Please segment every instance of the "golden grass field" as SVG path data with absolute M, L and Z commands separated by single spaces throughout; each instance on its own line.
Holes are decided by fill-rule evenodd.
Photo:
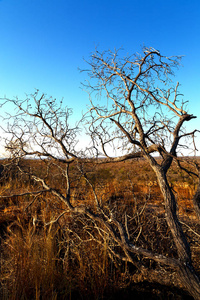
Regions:
M 39 184 L 34 182 L 30 176 L 18 174 L 15 169 L 11 169 L 6 177 L 2 177 L 0 189 L 0 200 L 1 268 L 0 299 L 123 299 L 161 299 L 192 299 L 183 292 L 174 272 L 164 270 L 153 262 L 140 257 L 145 268 L 138 270 L 133 266 L 113 257 L 110 253 L 110 240 L 102 239 L 99 233 L 93 226 L 92 222 L 84 217 L 67 213 L 55 223 L 51 223 L 67 208 L 49 192 L 34 195 L 16 196 L 28 192 L 39 189 Z M 136 237 L 137 244 L 170 256 L 176 256 L 176 251 L 164 218 L 164 209 L 160 192 L 155 176 L 144 160 L 131 160 L 133 161 L 94 166 L 87 165 L 87 175 L 98 196 L 104 204 L 105 209 L 113 210 L 117 218 L 123 220 L 125 213 L 128 219 L 130 236 Z M 184 229 L 189 239 L 195 266 L 200 271 L 199 263 L 200 241 L 200 227 L 193 212 L 192 197 L 195 191 L 196 179 L 183 172 L 174 163 L 168 175 L 170 181 L 177 198 L 178 208 L 178 213 Z M 75 165 L 70 165 L 71 185 L 71 200 L 73 205 L 85 205 L 94 207 L 94 199 L 92 190 L 84 178 L 78 176 Z M 48 175 L 46 179 L 49 184 L 61 192 L 65 194 L 66 182 L 56 166 L 50 166 Z M 41 176 L 45 176 L 46 163 L 38 160 L 23 160 L 26 169 Z M 167 276 L 162 276 L 165 271 Z

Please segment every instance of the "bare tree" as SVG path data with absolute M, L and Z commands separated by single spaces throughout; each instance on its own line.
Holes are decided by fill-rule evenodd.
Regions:
M 91 106 L 90 110 L 89 129 L 97 154 L 103 153 L 106 157 L 104 162 L 127 160 L 136 157 L 143 157 L 147 160 L 157 177 L 158 183 L 164 199 L 165 217 L 177 249 L 178 259 L 168 262 L 167 258 L 162 257 L 162 263 L 173 265 L 178 271 L 180 277 L 185 287 L 196 300 L 200 298 L 200 284 L 199 279 L 192 265 L 190 247 L 177 215 L 177 203 L 172 189 L 168 181 L 167 173 L 171 166 L 173 160 L 178 161 L 180 166 L 182 164 L 177 156 L 177 152 L 181 150 L 180 142 L 185 138 L 193 138 L 197 130 L 191 132 L 187 132 L 184 127 L 185 123 L 197 117 L 187 111 L 187 103 L 182 100 L 182 96 L 179 92 L 179 83 L 174 87 L 170 79 L 174 68 L 179 66 L 180 57 L 170 57 L 162 56 L 159 51 L 152 48 L 143 48 L 143 53 L 122 57 L 119 51 L 113 52 L 109 51 L 100 53 L 97 51 L 91 56 L 91 60 L 88 63 L 91 69 L 88 73 L 90 80 L 85 86 L 89 89 Z M 111 144 L 115 147 L 119 145 L 124 152 L 124 156 L 109 157 L 107 150 Z M 136 250 L 134 245 L 130 245 L 124 236 L 123 243 L 127 245 L 127 251 L 141 251 L 141 249 Z M 199 215 L 199 187 L 194 198 L 196 210 Z M 159 256 L 155 253 L 143 253 L 144 255 L 153 259 L 157 260 Z M 156 160 L 154 153 L 160 156 L 161 160 Z M 98 149 L 99 144 L 101 145 L 101 153 Z M 187 148 L 185 142 L 183 148 Z M 94 97 L 97 101 L 93 102 Z
M 98 235 L 99 243 L 109 240 L 108 247 L 111 257 L 132 263 L 137 269 L 141 268 L 142 263 L 138 257 L 144 257 L 162 265 L 169 267 L 177 272 L 182 283 L 190 294 L 196 299 L 200 299 L 200 282 L 192 263 L 190 247 L 177 214 L 177 203 L 172 189 L 168 181 L 167 173 L 175 159 L 181 167 L 181 161 L 177 154 L 181 139 L 193 137 L 197 131 L 187 132 L 184 127 L 185 123 L 196 117 L 186 111 L 186 103 L 180 100 L 181 96 L 178 91 L 179 83 L 174 88 L 169 78 L 173 73 L 173 68 L 179 65 L 180 57 L 164 57 L 157 50 L 150 48 L 144 48 L 143 53 L 121 58 L 119 52 L 95 52 L 88 63 L 90 67 L 89 75 L 90 79 L 86 86 L 89 90 L 91 106 L 87 119 L 88 123 L 88 131 L 92 139 L 93 145 L 92 150 L 94 157 L 90 157 L 83 152 L 76 150 L 78 126 L 69 127 L 70 108 L 65 110 L 55 99 L 49 99 L 44 95 L 40 95 L 38 91 L 23 101 L 6 99 L 11 104 L 17 109 L 14 116 L 8 115 L 6 147 L 11 153 L 11 161 L 15 163 L 19 171 L 34 180 L 38 184 L 34 190 L 28 190 L 21 194 L 22 196 L 28 193 L 34 195 L 43 193 L 50 194 L 58 201 L 64 205 L 64 209 L 45 225 L 55 223 L 67 213 L 79 216 L 85 225 L 90 219 Z M 137 157 L 144 157 L 155 172 L 164 200 L 165 218 L 173 239 L 178 256 L 171 257 L 148 247 L 143 243 L 139 243 L 141 228 L 139 223 L 140 215 L 144 212 L 145 206 L 132 218 L 137 218 L 137 236 L 129 233 L 131 225 L 128 221 L 126 213 L 121 214 L 109 206 L 103 203 L 87 171 L 88 165 L 125 161 Z M 84 178 L 93 194 L 93 201 L 92 205 L 85 204 L 74 197 L 72 191 L 76 185 L 81 185 L 79 178 Z M 22 162 L 25 157 L 41 158 L 44 167 L 40 173 L 29 169 Z M 55 183 L 56 173 L 62 174 L 63 180 L 63 189 L 58 189 Z M 119 152 L 124 154 L 112 157 L 107 154 L 111 146 Z M 98 240 L 96 236 L 85 226 L 88 235 L 91 239 Z M 76 167 L 75 177 L 70 168 L 71 163 Z M 198 191 L 195 198 L 198 204 L 199 195 Z M 159 161 L 153 154 L 160 155 Z M 51 172 L 55 172 L 51 181 Z M 93 94 L 95 98 L 95 104 L 93 100 Z

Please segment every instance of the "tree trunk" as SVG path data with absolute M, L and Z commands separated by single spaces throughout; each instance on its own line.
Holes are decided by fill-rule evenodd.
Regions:
M 190 247 L 185 236 L 180 223 L 177 216 L 176 209 L 176 200 L 171 188 L 170 187 L 165 173 L 162 169 L 161 167 L 156 166 L 155 170 L 160 188 L 164 199 L 165 209 L 165 217 L 168 225 L 171 231 L 177 250 L 179 258 L 185 263 L 191 262 L 191 258 Z
M 199 172 L 199 180 L 196 192 L 193 198 L 193 203 L 196 214 L 200 222 L 200 170 Z
M 176 246 L 179 259 L 180 265 L 178 272 L 180 276 L 180 280 L 188 292 L 196 299 L 200 299 L 200 281 L 198 276 L 195 271 L 191 261 L 191 255 L 189 243 L 188 243 L 176 213 L 176 200 L 174 195 L 168 183 L 167 179 L 166 174 L 160 166 L 153 166 L 154 170 L 155 170 L 160 188 L 164 198 L 165 210 L 165 215 L 168 226 L 170 228 L 173 238 L 174 242 Z M 200 189 L 200 183 L 199 186 Z
M 180 276 L 179 279 L 182 283 L 185 288 L 188 292 L 195 300 L 199 300 L 200 298 L 200 282 L 199 278 L 194 269 L 192 265 L 186 265 L 182 264 L 178 272 L 179 276 Z

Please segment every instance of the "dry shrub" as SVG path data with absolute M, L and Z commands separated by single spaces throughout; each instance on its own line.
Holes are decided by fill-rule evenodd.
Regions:
M 58 223 L 49 226 L 33 225 L 31 220 L 27 223 L 26 218 L 17 219 L 8 226 L 6 239 L 2 241 L 1 272 L 1 299 L 71 299 L 72 295 L 81 298 L 81 294 L 86 298 L 102 298 L 105 292 L 116 286 L 117 281 L 113 281 L 117 272 L 120 273 L 114 266 L 108 255 L 108 245 L 105 238 L 104 242 L 88 219 L 74 217 L 65 217 Z

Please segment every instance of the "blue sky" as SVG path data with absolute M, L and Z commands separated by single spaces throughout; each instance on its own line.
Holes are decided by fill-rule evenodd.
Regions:
M 200 60 L 199 56 L 200 42 L 200 0 L 171 0 L 167 1 L 161 0 L 128 0 L 100 0 L 93 1 L 75 0 L 71 1 L 65 0 L 0 0 L 0 97 L 6 96 L 10 97 L 17 96 L 21 98 L 37 89 L 60 100 L 63 96 L 65 104 L 74 109 L 74 116 L 78 118 L 85 109 L 88 102 L 88 95 L 80 89 L 80 82 L 84 80 L 85 75 L 79 72 L 78 68 L 86 68 L 83 58 L 87 59 L 96 46 L 101 50 L 111 49 L 123 47 L 127 52 L 132 53 L 139 51 L 141 46 L 146 45 L 160 50 L 163 55 L 185 55 L 182 61 L 183 66 L 177 73 L 176 79 L 182 84 L 182 91 L 190 102 L 190 113 L 198 114 L 199 118 L 191 123 L 200 129 L 200 94 L 199 90 L 200 80 Z

